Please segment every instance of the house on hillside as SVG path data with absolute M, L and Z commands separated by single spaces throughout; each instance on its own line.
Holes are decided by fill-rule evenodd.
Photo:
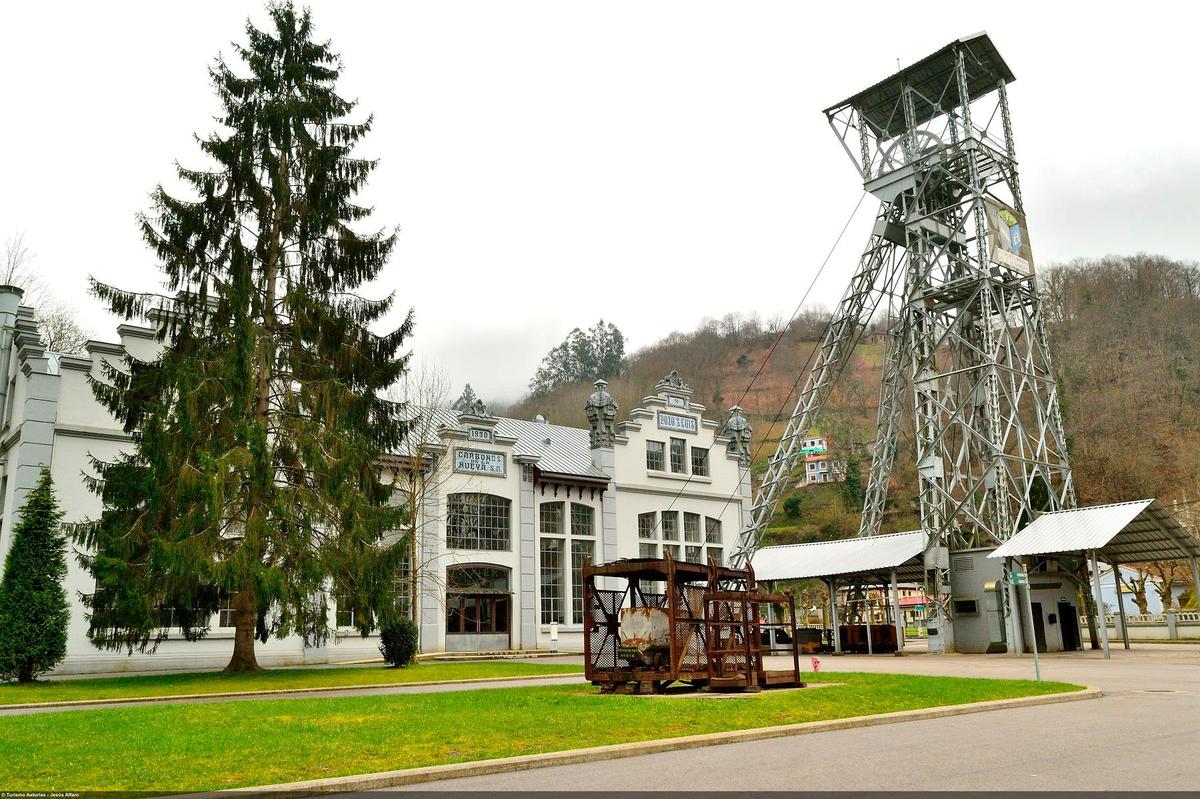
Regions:
M 477 398 L 425 413 L 403 451 L 386 455 L 380 465 L 385 482 L 394 484 L 396 503 L 415 501 L 415 557 L 396 578 L 417 588 L 400 599 L 417 620 L 424 652 L 549 649 L 556 631 L 560 650 L 581 651 L 584 618 L 581 572 L 585 562 L 668 555 L 685 561 L 726 560 L 750 513 L 749 424 L 736 408 L 723 430 L 692 397 L 692 391 L 674 371 L 662 379 L 636 409 L 619 410 L 601 380 L 587 401 L 588 429 L 493 416 Z M 6 554 L 15 520 L 43 465 L 50 467 L 67 523 L 99 516 L 100 500 L 83 484 L 93 456 L 107 462 L 133 445 L 119 422 L 94 399 L 88 377 L 102 379 L 101 362 L 123 367 L 126 354 L 153 360 L 160 346 L 153 328 L 119 325 L 117 342 L 89 341 L 86 357 L 58 356 L 43 349 L 30 307 L 18 306 L 20 293 L 0 289 L 0 561 Z M 227 663 L 232 647 L 232 608 L 213 614 L 209 634 L 201 641 L 186 642 L 163 613 L 167 637 L 153 654 L 102 651 L 90 645 L 81 595 L 95 591 L 91 576 L 70 557 L 66 588 L 72 604 L 64 673 L 214 668 Z M 362 637 L 351 625 L 355 612 L 335 585 L 330 587 L 328 625 L 332 633 L 324 646 L 305 647 L 300 637 L 272 638 L 255 649 L 262 665 L 327 663 L 379 656 L 377 636 Z
M 805 463 L 805 471 L 798 485 L 802 487 L 818 483 L 839 482 L 844 478 L 844 464 L 832 460 L 829 449 L 829 440 L 824 436 L 812 436 L 802 441 L 802 451 Z

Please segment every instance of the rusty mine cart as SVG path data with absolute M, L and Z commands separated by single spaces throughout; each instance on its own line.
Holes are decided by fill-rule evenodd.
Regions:
M 598 566 L 583 566 L 585 677 L 605 693 L 658 693 L 677 681 L 704 690 L 758 691 L 770 687 L 801 687 L 794 598 L 789 594 L 770 595 L 756 587 L 752 568 L 738 569 L 721 566 L 711 559 L 708 565 L 664 559 L 625 559 Z M 790 656 L 791 669 L 767 671 L 762 663 L 764 654 Z M 766 621 L 773 604 L 785 605 L 787 621 Z

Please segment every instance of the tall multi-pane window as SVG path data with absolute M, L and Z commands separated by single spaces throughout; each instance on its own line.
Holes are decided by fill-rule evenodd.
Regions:
M 546 502 L 539 506 L 539 571 L 541 623 L 546 625 L 552 622 L 582 624 L 584 616 L 583 593 L 583 567 L 595 555 L 595 507 L 579 502 Z
M 692 563 L 701 563 L 703 547 L 699 546 L 685 546 L 685 561 Z
M 662 537 L 664 541 L 677 541 L 679 538 L 679 511 L 663 511 L 661 514 L 661 521 Z
M 639 544 L 639 557 L 646 558 L 653 558 L 658 557 L 657 545 L 653 541 L 657 538 L 656 521 L 656 512 L 638 514 L 638 530 L 639 538 L 644 540 Z
M 232 597 L 227 595 L 220 599 L 218 618 L 218 627 L 225 628 L 231 628 L 236 626 L 235 621 L 235 610 L 232 603 Z
M 670 556 L 673 561 L 680 561 L 680 547 L 678 544 L 670 545 L 664 544 L 663 547 L 664 557 Z
M 540 518 L 540 531 L 542 535 L 564 535 L 564 504 L 560 502 L 541 503 L 539 512 Z
M 356 609 L 353 604 L 351 597 L 348 590 L 338 586 L 335 590 L 334 602 L 335 600 L 335 623 L 337 627 L 342 628 L 350 627 L 354 626 L 356 613 Z
M 511 547 L 510 499 L 489 494 L 461 493 L 449 495 L 447 519 L 447 547 L 451 549 L 465 549 L 499 551 L 508 551 Z
M 571 579 L 572 611 L 571 618 L 572 624 L 584 624 L 583 588 L 583 566 L 594 558 L 594 542 L 589 540 L 571 540 Z
M 394 585 L 395 592 L 394 603 L 394 609 L 402 616 L 411 618 L 412 610 L 412 565 L 410 555 L 406 553 L 401 561 Z
M 647 467 L 648 470 L 661 471 L 665 471 L 665 443 L 657 441 L 647 441 L 646 457 Z
M 695 447 L 692 447 L 690 451 L 691 459 L 691 469 L 693 476 L 709 477 L 708 449 Z
M 683 524 L 684 542 L 697 543 L 701 542 L 700 527 L 700 515 L 695 513 L 683 512 Z
M 595 536 L 595 509 L 591 506 L 579 503 L 571 503 L 570 532 L 572 536 Z
M 720 520 L 710 517 L 705 517 L 705 539 L 708 544 L 706 554 L 708 558 L 713 558 L 720 564 L 724 563 L 722 544 L 721 524 Z
M 686 440 L 678 438 L 670 438 L 670 465 L 672 473 L 686 473 Z
M 546 624 L 554 622 L 564 623 L 563 608 L 563 554 L 564 540 L 557 538 L 542 538 L 540 544 L 541 623 Z
M 712 517 L 706 517 L 705 521 L 706 525 L 706 543 L 711 544 L 722 544 L 721 527 L 721 521 Z

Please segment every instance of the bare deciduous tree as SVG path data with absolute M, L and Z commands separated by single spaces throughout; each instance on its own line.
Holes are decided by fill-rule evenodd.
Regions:
M 1141 615 L 1149 613 L 1147 593 L 1147 583 L 1150 576 L 1144 572 L 1134 570 L 1128 571 L 1119 571 L 1122 589 L 1130 594 L 1138 608 Z
M 1176 585 L 1189 582 L 1189 567 L 1181 560 L 1164 560 L 1162 561 L 1152 561 L 1146 564 L 1146 569 L 1149 574 L 1151 583 L 1161 602 L 1164 612 L 1175 605 L 1172 588 Z
M 23 304 L 33 307 L 39 331 L 46 349 L 60 354 L 79 355 L 86 353 L 88 334 L 77 322 L 74 309 L 53 297 L 47 284 L 32 264 L 37 256 L 28 248 L 23 232 L 8 237 L 0 269 L 0 284 L 16 286 L 24 291 Z
M 440 560 L 445 555 L 441 547 L 429 545 L 439 537 L 448 509 L 444 499 L 448 479 L 453 476 L 463 478 L 455 473 L 439 433 L 445 417 L 437 412 L 449 408 L 453 395 L 450 381 L 443 370 L 422 363 L 406 371 L 404 379 L 389 389 L 387 398 L 406 405 L 410 419 L 404 452 L 397 457 L 394 466 L 394 486 L 400 500 L 409 510 L 409 529 L 405 531 L 409 548 L 409 613 L 418 624 L 418 596 L 421 603 L 440 602 L 446 587 L 441 577 Z M 456 489 L 469 492 L 471 483 L 465 483 Z

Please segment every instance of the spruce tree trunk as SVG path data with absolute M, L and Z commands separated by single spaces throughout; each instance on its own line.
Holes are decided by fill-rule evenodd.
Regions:
M 233 601 L 235 614 L 235 626 L 234 647 L 230 662 L 225 669 L 226 672 L 242 672 L 257 671 L 261 669 L 256 660 L 255 645 L 257 602 L 253 589 L 244 589 L 236 594 Z

